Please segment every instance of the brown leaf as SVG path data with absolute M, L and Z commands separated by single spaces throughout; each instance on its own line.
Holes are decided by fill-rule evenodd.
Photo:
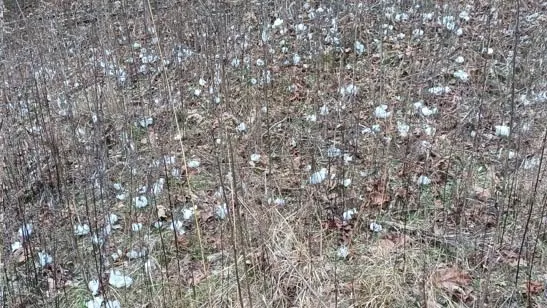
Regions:
M 388 202 L 389 202 L 389 197 L 387 194 L 377 191 L 372 191 L 369 196 L 370 200 L 372 206 L 381 206 Z
M 13 252 L 13 257 L 17 262 L 18 263 L 23 263 L 27 260 L 28 256 L 23 247 L 22 247 L 20 248 L 19 248 L 14 251 Z
M 167 209 L 162 205 L 157 205 L 156 207 L 157 211 L 158 219 L 166 219 L 168 217 L 167 213 Z
M 406 235 L 397 233 L 391 233 L 386 235 L 379 239 L 375 246 L 373 246 L 373 250 L 375 254 L 378 254 L 383 256 L 387 254 L 392 252 L 398 248 L 408 244 L 412 241 L 410 237 Z
M 447 268 L 441 269 L 434 273 L 432 281 L 435 286 L 447 292 L 452 295 L 457 297 L 464 301 L 468 299 L 471 291 L 469 285 L 471 281 L 471 276 L 466 272 L 455 267 L 451 267 Z
M 529 295 L 538 295 L 543 292 L 544 288 L 544 286 L 541 282 L 537 281 L 528 281 L 523 287 L 524 291 L 522 292 Z

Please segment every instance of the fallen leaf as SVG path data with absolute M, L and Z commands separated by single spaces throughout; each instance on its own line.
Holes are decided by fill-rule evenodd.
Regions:
M 474 189 L 475 193 L 475 197 L 480 201 L 486 202 L 491 196 L 490 190 L 488 189 L 483 188 L 479 187 L 475 187 Z
M 471 289 L 469 285 L 471 281 L 471 276 L 466 272 L 455 267 L 450 267 L 448 268 L 440 269 L 434 273 L 432 279 L 433 285 L 445 291 L 451 295 L 456 297 L 463 301 L 467 301 L 470 295 Z
M 543 292 L 544 288 L 544 286 L 541 282 L 537 281 L 528 281 L 522 288 L 524 289 L 523 293 L 530 295 L 538 295 Z
M 369 196 L 370 200 L 372 206 L 381 206 L 388 202 L 389 202 L 389 197 L 387 194 L 377 191 L 372 191 Z
M 167 209 L 162 205 L 157 205 L 156 207 L 157 211 L 158 219 L 162 220 L 163 219 L 167 219 L 168 215 L 167 214 Z

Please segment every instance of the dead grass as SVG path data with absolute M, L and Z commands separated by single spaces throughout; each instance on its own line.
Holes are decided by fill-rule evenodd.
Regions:
M 547 82 L 545 78 L 545 5 L 538 1 L 502 2 L 423 3 L 419 8 L 388 1 L 326 3 L 314 1 L 218 2 L 213 1 L 134 4 L 82 2 L 69 5 L 54 1 L 18 10 L 10 3 L 2 21 L 2 124 L 0 132 L 2 156 L 2 267 L 0 301 L 6 307 L 83 307 L 93 298 L 87 282 L 99 279 L 98 295 L 127 307 L 536 307 L 545 306 L 545 195 L 543 167 Z M 117 288 L 108 282 L 112 268 L 134 279 L 130 288 Z M 309 177 L 324 167 L 329 171 L 325 181 L 311 186 Z M 23 241 L 17 231 L 25 222 L 34 225 L 31 237 Z M 38 252 L 46 252 L 54 258 L 52 264 L 38 266 Z M 88 224 L 91 233 L 81 236 L 73 235 L 76 224 Z M 147 196 L 148 207 L 135 208 L 135 197 Z M 500 136 L 495 126 L 509 126 L 510 136 Z M 438 95 L 430 92 L 433 87 L 448 87 L 451 91 Z M 376 109 L 385 104 L 390 115 L 379 116 Z M 453 75 L 460 69 L 468 74 L 468 82 Z M 352 208 L 358 213 L 346 222 L 342 217 Z M 163 177 L 163 190 L 155 195 L 154 186 Z M 371 232 L 371 222 L 383 226 L 380 232 Z M 149 117 L 154 121 L 148 126 L 138 124 Z M 116 223 L 109 222 L 110 213 L 120 217 Z M 218 213 L 223 204 L 227 209 L 226 218 Z M 143 252 L 141 257 L 128 258 L 132 252 Z M 199 167 L 188 167 L 189 161 L 199 161 Z M 141 231 L 134 231 L 134 223 L 142 223 Z M 183 233 L 169 230 L 175 223 Z M 261 154 L 255 162 L 250 155 Z

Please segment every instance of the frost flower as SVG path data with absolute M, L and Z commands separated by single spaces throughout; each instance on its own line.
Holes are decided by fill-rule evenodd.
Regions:
M 354 208 L 346 210 L 343 214 L 342 217 L 344 221 L 348 221 L 352 219 L 353 217 L 353 216 L 357 214 L 357 210 Z
M 407 124 L 402 122 L 398 122 L 397 124 L 397 128 L 400 136 L 403 137 L 403 138 L 408 136 L 408 133 L 410 129 L 410 126 Z
M 495 128 L 495 132 L 497 136 L 504 137 L 508 137 L 510 133 L 510 129 L 508 126 L 504 125 L 496 125 Z
M 427 106 L 422 106 L 420 110 L 423 115 L 427 117 L 433 115 L 437 113 L 437 109 L 436 107 L 430 108 Z
M 442 19 L 442 25 L 444 25 L 445 26 L 447 30 L 452 31 L 454 30 L 456 26 L 455 22 L 455 18 L 452 16 L 443 16 Z
M 99 281 L 97 280 L 90 280 L 88 283 L 88 288 L 91 292 L 93 296 L 97 295 L 98 294 L 99 286 Z
M 327 170 L 326 168 L 322 168 L 321 170 L 316 172 L 311 175 L 309 179 L 309 183 L 313 185 L 315 184 L 319 184 L 325 180 L 327 176 Z
M 131 277 L 123 275 L 120 271 L 116 270 L 111 270 L 109 276 L 109 284 L 116 288 L 128 288 L 133 284 L 133 280 Z
M 81 236 L 86 235 L 90 232 L 90 228 L 88 224 L 76 224 L 78 225 L 74 225 L 73 230 L 74 228 L 74 234 L 77 236 Z
M 354 45 L 354 49 L 355 51 L 358 55 L 362 55 L 363 54 L 365 50 L 365 46 L 359 41 L 355 41 Z
M 283 23 L 284 22 L 283 19 L 277 18 L 274 22 L 272 26 L 272 28 L 280 27 Z
M 344 179 L 341 183 L 343 186 L 347 188 L 348 187 L 351 185 L 352 181 L 350 178 L 346 178 L 348 179 Z
M 467 22 L 468 21 L 470 20 L 470 17 L 468 12 L 466 11 L 462 11 L 461 13 L 460 11 L 459 18 Z
M 250 159 L 253 162 L 258 162 L 260 160 L 261 156 L 260 154 L 254 153 L 255 154 L 251 154 Z
M 245 132 L 247 129 L 247 127 L 245 123 L 243 122 L 241 122 L 236 128 L 237 131 L 240 132 Z
M 446 87 L 438 86 L 437 87 L 433 87 L 429 89 L 428 90 L 429 93 L 436 95 L 442 95 L 450 92 L 451 89 L 447 86 Z
M 218 205 L 215 211 L 215 215 L 218 219 L 223 220 L 227 217 L 228 213 L 228 210 L 226 205 L 225 203 L 221 205 Z
M 453 76 L 456 78 L 464 82 L 467 82 L 469 78 L 469 74 L 462 70 L 459 70 L 455 72 L 454 71 Z
M 417 181 L 418 184 L 421 185 L 428 185 L 432 182 L 431 181 L 428 177 L 424 175 L 420 175 L 420 176 Z
M 133 223 L 131 227 L 133 232 L 137 232 L 141 230 L 142 228 L 142 223 Z
M 149 117 L 148 117 L 139 120 L 139 124 L 142 128 L 146 128 L 154 123 L 153 118 Z
M 199 167 L 200 165 L 200 161 L 195 159 L 193 159 L 188 161 L 187 165 L 189 168 L 193 168 L 194 169 Z
M 45 267 L 47 265 L 52 263 L 53 261 L 53 257 L 50 255 L 44 252 L 39 252 L 38 255 L 38 261 L 41 267 Z
M 357 94 L 359 90 L 354 84 L 350 84 L 348 85 L 339 89 L 339 93 L 343 95 L 341 96 L 352 96 Z
M 33 225 L 30 223 L 25 223 L 20 229 L 19 227 L 18 233 L 19 237 L 23 239 L 24 240 L 29 239 L 31 235 L 33 232 Z
M 340 149 L 333 146 L 332 146 L 328 148 L 327 153 L 327 157 L 332 158 L 339 157 L 341 155 L 341 151 Z
M 389 117 L 391 113 L 387 111 L 388 107 L 387 105 L 383 104 L 381 105 L 376 107 L 374 113 L 375 117 L 380 119 L 384 119 Z
M 369 228 L 372 232 L 377 233 L 381 232 L 383 229 L 382 225 L 379 224 L 375 222 L 372 222 L 369 226 Z
M 134 201 L 135 201 L 135 207 L 138 208 L 143 208 L 147 206 L 148 205 L 148 201 L 146 197 L 147 196 L 140 196 L 136 197 Z
M 343 245 L 337 249 L 337 256 L 342 259 L 346 259 L 347 258 L 349 254 L 349 250 L 347 246 Z

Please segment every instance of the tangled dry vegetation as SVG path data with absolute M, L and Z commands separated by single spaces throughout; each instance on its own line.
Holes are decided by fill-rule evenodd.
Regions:
M 5 0 L 2 18 L 1 70 L 2 234 L 0 300 L 5 307 L 525 307 L 545 307 L 546 260 L 544 154 L 546 135 L 547 75 L 546 71 L 547 3 L 540 1 L 475 1 L 410 3 L 406 1 L 136 1 L 80 1 L 18 2 Z

